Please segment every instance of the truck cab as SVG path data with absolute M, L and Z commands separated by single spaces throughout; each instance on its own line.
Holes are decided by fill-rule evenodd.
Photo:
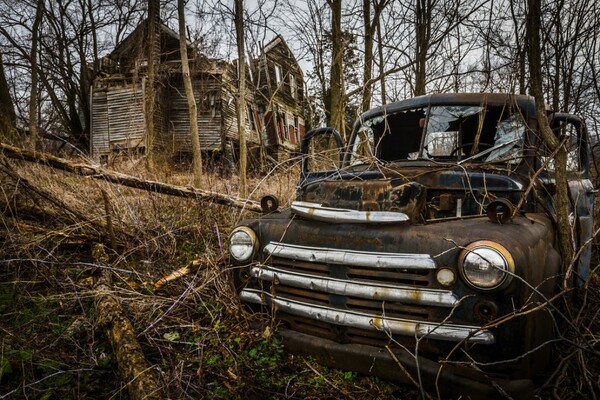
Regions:
M 527 397 L 533 387 L 533 378 L 547 366 L 557 328 L 556 307 L 552 301 L 563 281 L 553 201 L 556 190 L 553 155 L 540 138 L 534 100 L 525 95 L 472 93 L 429 95 L 392 103 L 360 115 L 345 147 L 338 133 L 327 127 L 306 134 L 302 148 L 303 164 L 296 199 L 288 209 L 278 209 L 266 198 L 265 216 L 240 223 L 230 235 L 229 246 L 234 279 L 241 301 L 255 312 L 268 312 L 278 323 L 278 331 L 288 351 L 315 357 L 324 364 L 415 385 L 443 397 L 468 394 L 472 397 L 492 398 L 504 392 L 519 398 Z M 553 130 L 567 148 L 572 221 L 576 243 L 580 246 L 571 285 L 581 285 L 589 274 L 594 192 L 589 177 L 589 146 L 585 124 L 578 116 L 546 111 Z M 314 141 L 323 136 L 333 137 L 340 151 L 336 168 L 314 169 Z

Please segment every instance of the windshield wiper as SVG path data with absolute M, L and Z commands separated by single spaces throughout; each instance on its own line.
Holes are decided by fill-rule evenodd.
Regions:
M 488 154 L 496 150 L 519 141 L 523 138 L 519 137 L 518 137 L 514 139 L 507 142 L 498 144 L 494 146 L 484 150 L 474 155 L 460 161 L 456 164 L 460 165 L 465 162 L 475 159 Z

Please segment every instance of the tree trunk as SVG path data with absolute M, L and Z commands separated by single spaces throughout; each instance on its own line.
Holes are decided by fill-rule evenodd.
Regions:
M 36 13 L 34 22 L 32 28 L 32 33 L 30 59 L 31 63 L 31 89 L 30 94 L 28 115 L 29 139 L 29 147 L 35 150 L 38 137 L 38 122 L 37 118 L 38 102 L 38 68 L 37 64 L 38 56 L 38 36 L 44 8 L 44 0 L 38 0 L 36 7 Z
M 331 8 L 332 18 L 332 25 L 331 29 L 332 41 L 332 61 L 330 73 L 330 107 L 329 114 L 330 116 L 329 125 L 340 132 L 343 130 L 344 120 L 343 116 L 344 112 L 344 90 L 342 86 L 343 78 L 343 49 L 344 45 L 343 41 L 341 28 L 342 6 L 342 0 L 326 0 Z
M 378 44 L 379 42 L 378 48 L 378 52 L 380 68 L 380 80 L 381 100 L 381 104 L 384 105 L 387 103 L 386 95 L 385 76 L 383 72 L 385 69 L 383 49 L 382 41 L 381 26 L 381 21 L 377 21 L 377 28 Z
M 0 53 L 0 139 L 14 141 L 15 119 L 15 115 L 14 108 L 8 85 L 5 76 L 2 58 L 2 53 Z
M 567 157 L 566 150 L 552 131 L 546 116 L 546 112 L 541 69 L 541 47 L 540 40 L 541 18 L 541 7 L 540 0 L 528 0 L 527 30 L 529 41 L 529 63 L 531 91 L 535 98 L 537 118 L 542 139 L 551 150 L 558 150 L 555 157 L 555 169 L 556 193 L 555 206 L 557 217 L 557 225 L 559 246 L 562 258 L 563 272 L 566 272 L 567 268 L 571 262 L 574 252 L 572 244 L 571 229 L 569 218 L 569 198 L 566 165 Z
M 375 4 L 375 8 L 373 11 L 373 17 L 371 18 L 371 0 L 363 0 L 363 13 L 364 35 L 364 51 L 363 86 L 362 111 L 365 112 L 369 110 L 371 106 L 372 88 L 372 80 L 374 57 L 374 39 L 376 32 L 380 40 L 380 16 L 387 4 L 389 0 L 378 0 Z M 382 71 L 384 67 L 382 61 L 379 69 Z M 382 46 L 380 44 L 380 60 L 381 61 L 381 50 Z
M 371 0 L 363 0 L 363 13 L 364 35 L 364 54 L 363 81 L 362 112 L 366 112 L 370 109 L 372 90 L 371 85 L 367 83 L 372 79 L 373 53 L 374 31 L 375 22 L 371 23 Z
M 187 44 L 184 7 L 184 0 L 177 0 L 178 7 L 179 29 L 180 48 L 182 68 L 182 76 L 184 84 L 189 111 L 190 135 L 192 147 L 193 165 L 193 185 L 199 189 L 202 185 L 202 162 L 197 117 L 197 108 L 193 90 L 187 53 Z
M 246 178 L 247 168 L 247 147 L 245 131 L 246 99 L 245 100 L 246 90 L 245 61 L 244 15 L 243 0 L 235 0 L 235 24 L 238 55 L 238 84 L 237 119 L 237 124 L 239 136 L 239 193 L 240 197 L 247 197 L 247 182 Z
M 159 37 L 158 33 L 159 13 L 159 0 L 148 0 L 148 32 L 146 57 L 147 61 L 147 78 L 145 88 L 145 101 L 146 153 L 146 168 L 150 171 L 154 170 L 154 150 L 155 128 L 154 123 L 155 101 L 156 62 L 159 50 Z
M 431 19 L 432 7 L 431 0 L 416 0 L 415 18 L 416 28 L 415 80 L 414 95 L 417 96 L 426 94 L 426 65 L 430 39 Z

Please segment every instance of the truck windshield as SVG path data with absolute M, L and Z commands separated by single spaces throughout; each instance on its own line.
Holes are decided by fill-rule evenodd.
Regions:
M 381 115 L 364 121 L 354 136 L 352 144 L 352 164 L 370 163 L 376 160 L 386 162 L 423 159 L 444 161 L 471 162 L 500 162 L 514 164 L 521 161 L 525 130 L 525 121 L 519 111 L 505 105 L 493 106 L 477 106 L 449 105 L 404 110 L 390 114 Z

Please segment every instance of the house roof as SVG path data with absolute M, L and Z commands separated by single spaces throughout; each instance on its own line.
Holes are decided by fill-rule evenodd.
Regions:
M 137 49 L 147 36 L 147 27 L 149 23 L 149 19 L 144 19 L 134 30 L 134 31 L 117 44 L 114 50 L 107 56 L 112 59 L 116 59 L 121 58 L 122 55 L 130 55 L 132 50 Z M 161 21 L 159 21 L 158 28 L 161 39 L 161 43 L 166 43 L 168 47 L 179 48 L 179 34 Z M 192 47 L 191 43 L 188 39 L 187 44 L 188 48 Z
M 277 46 L 281 46 L 286 49 L 289 56 L 294 62 L 298 68 L 297 68 L 303 76 L 303 71 L 298 62 L 293 52 L 287 44 L 284 38 L 279 34 L 270 41 L 263 47 L 262 52 L 264 54 L 268 53 L 274 50 Z

